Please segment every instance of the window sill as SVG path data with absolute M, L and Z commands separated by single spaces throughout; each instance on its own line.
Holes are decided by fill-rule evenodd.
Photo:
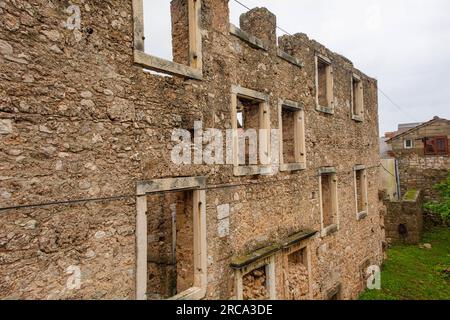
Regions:
M 167 73 L 170 74 L 198 80 L 202 80 L 203 76 L 202 71 L 191 67 L 167 60 L 147 54 L 139 50 L 134 50 L 134 62 L 140 66 L 150 69 L 157 72 Z
M 203 299 L 206 295 L 206 289 L 199 288 L 195 287 L 193 287 L 175 296 L 168 299 L 169 300 L 199 300 Z
M 243 176 L 262 175 L 268 175 L 273 173 L 273 171 L 272 166 L 267 166 L 256 165 L 252 166 L 235 166 L 233 172 L 235 177 L 236 176 Z
M 282 59 L 300 68 L 304 68 L 304 64 L 298 59 L 281 50 L 282 49 L 278 49 L 277 52 L 277 56 Z
M 353 115 L 352 116 L 352 120 L 356 121 L 357 122 L 364 122 L 364 118 L 363 116 Z
M 331 225 L 322 230 L 322 237 L 330 236 L 331 235 L 338 232 L 338 226 L 336 224 L 332 224 L 334 225 Z
M 243 41 L 247 43 L 252 47 L 258 49 L 265 50 L 263 51 L 268 51 L 268 47 L 266 43 L 260 39 L 240 29 L 232 24 L 230 24 L 230 34 L 235 36 Z
M 291 164 L 281 164 L 279 170 L 282 172 L 290 172 L 304 170 L 306 169 L 306 164 L 304 163 L 293 163 Z
M 366 211 L 364 211 L 357 214 L 357 220 L 360 221 L 365 219 L 368 215 Z
M 334 115 L 334 109 L 329 107 L 317 106 L 316 107 L 316 111 L 332 115 Z

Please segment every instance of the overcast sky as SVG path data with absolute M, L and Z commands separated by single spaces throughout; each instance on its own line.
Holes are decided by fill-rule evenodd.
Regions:
M 399 107 L 396 107 L 379 93 L 380 133 L 396 130 L 398 123 L 421 122 L 428 121 L 435 115 L 450 119 L 450 81 L 447 77 L 450 73 L 450 1 L 446 0 L 240 0 L 250 7 L 266 7 L 276 15 L 278 25 L 291 33 L 302 32 L 333 50 L 351 59 L 356 67 L 379 81 L 379 88 L 389 96 Z M 169 12 L 169 0 L 144 0 L 146 43 L 146 51 L 158 56 L 171 59 L 171 50 Z M 230 0 L 231 22 L 239 26 L 239 16 L 247 10 L 238 5 L 234 0 Z M 153 35 L 150 30 L 158 30 Z M 284 34 L 279 30 L 279 36 Z

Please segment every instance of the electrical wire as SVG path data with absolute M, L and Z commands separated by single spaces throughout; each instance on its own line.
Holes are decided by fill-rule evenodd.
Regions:
M 383 169 L 393 177 L 396 178 L 396 176 L 387 169 L 386 169 L 382 163 L 380 163 L 380 165 L 382 168 Z
M 28 209 L 52 206 L 61 205 L 67 205 L 85 203 L 94 202 L 117 201 L 135 198 L 140 195 L 134 194 L 127 195 L 120 195 L 107 197 L 89 198 L 69 200 L 58 200 L 47 202 L 22 205 L 11 206 L 0 208 L 0 213 L 13 210 Z M 301 178 L 318 178 L 320 174 L 310 175 L 303 177 L 296 176 L 288 179 L 284 179 L 260 181 L 251 183 L 247 182 L 243 183 L 231 183 L 211 185 L 204 188 L 186 189 L 187 190 L 201 190 L 203 191 L 221 189 L 254 186 L 259 186 L 265 184 L 269 184 L 282 183 L 292 181 L 301 181 Z M 175 190 L 161 191 L 155 191 L 146 193 L 147 195 L 154 194 L 164 194 L 180 192 L 180 188 Z M 354 170 L 349 171 L 339 171 L 335 173 L 338 175 L 348 174 L 354 172 Z M 365 168 L 368 170 L 381 167 L 378 165 Z
M 417 122 L 419 122 L 417 119 L 408 113 L 398 104 L 391 98 L 380 88 L 378 88 L 378 91 L 394 106 L 401 112 L 410 118 Z
M 417 122 L 419 122 L 417 119 L 408 113 L 397 103 L 391 98 L 378 86 L 378 91 L 395 107 L 401 112 L 408 117 L 412 119 Z M 277 29 L 290 36 L 294 35 L 285 29 L 275 24 L 273 24 Z M 248 6 L 246 5 L 242 2 L 238 0 L 232 0 L 244 8 L 248 10 L 253 10 Z M 316 48 L 306 43 L 302 43 L 302 45 L 304 45 L 315 51 L 316 51 Z M 354 71 L 349 69 L 342 66 L 339 66 L 345 70 Z
M 108 197 L 79 199 L 71 200 L 64 200 L 24 205 L 20 205 L 0 208 L 0 212 L 3 212 L 11 210 L 23 209 L 41 207 L 59 205 L 66 205 L 93 202 L 116 201 L 134 198 L 138 195 L 135 194 L 131 195 L 121 195 Z M 298 180 L 298 176 L 294 178 L 288 179 L 261 181 L 253 183 L 226 184 L 211 186 L 204 188 L 194 189 L 197 190 L 208 190 L 240 187 L 247 186 L 252 186 L 264 184 L 283 183 L 289 181 Z M 399 105 L 398 105 L 380 89 L 378 90 L 393 104 L 400 110 L 403 111 Z M 147 193 L 150 194 L 158 194 L 174 192 L 178 192 L 181 190 L 171 190 L 167 191 L 158 191 Z M 238 0 L 232 0 L 249 11 L 252 9 L 242 2 Z M 279 30 L 288 35 L 293 36 L 292 34 L 283 28 L 275 24 L 274 26 Z M 382 167 L 385 170 L 392 175 L 381 163 L 378 165 L 365 168 L 370 169 Z M 350 170 L 352 171 L 337 172 L 338 175 L 349 173 L 351 173 L 355 170 Z M 311 178 L 316 178 L 321 175 L 308 176 Z M 314 50 L 316 49 L 312 46 L 308 46 Z

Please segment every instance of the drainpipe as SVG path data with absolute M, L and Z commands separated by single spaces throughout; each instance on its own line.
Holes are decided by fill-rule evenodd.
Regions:
M 395 159 L 395 171 L 397 186 L 397 196 L 399 201 L 402 197 L 401 192 L 400 180 L 399 167 L 399 163 L 398 159 Z

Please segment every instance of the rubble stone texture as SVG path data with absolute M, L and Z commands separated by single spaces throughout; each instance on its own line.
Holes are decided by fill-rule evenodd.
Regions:
M 423 210 L 424 199 L 422 191 L 419 191 L 416 199 L 404 201 L 386 201 L 387 213 L 385 217 L 386 237 L 387 242 L 390 243 L 418 244 L 421 240 L 424 223 Z
M 384 206 L 378 199 L 378 150 L 377 81 L 356 69 L 350 61 L 302 34 L 280 37 L 276 45 L 275 17 L 265 9 L 256 9 L 243 16 L 241 29 L 266 41 L 267 50 L 256 47 L 230 33 L 228 0 L 202 0 L 200 24 L 202 38 L 203 78 L 199 80 L 176 77 L 164 77 L 146 72 L 133 61 L 133 1 L 55 0 L 12 1 L 3 0 L 0 15 L 0 208 L 6 207 L 88 199 L 108 198 L 101 201 L 85 201 L 12 209 L 0 213 L 0 299 L 136 299 L 136 206 L 134 194 L 137 181 L 174 177 L 206 176 L 207 186 L 229 185 L 206 190 L 208 281 L 205 299 L 230 299 L 234 290 L 234 272 L 230 267 L 231 257 L 246 254 L 303 230 L 321 231 L 318 169 L 322 167 L 336 167 L 338 183 L 339 231 L 323 238 L 319 233 L 307 241 L 311 254 L 311 299 L 327 299 L 327 291 L 340 285 L 340 298 L 355 299 L 363 288 L 360 275 L 360 262 L 369 259 L 372 264 L 380 264 L 383 258 L 382 245 L 384 234 L 380 212 Z M 278 128 L 277 110 L 279 99 L 301 102 L 305 110 L 307 170 L 278 173 L 272 176 L 234 176 L 232 165 L 175 165 L 170 158 L 172 148 L 171 135 L 174 128 L 192 129 L 195 121 L 203 121 L 203 128 L 231 129 L 231 87 L 236 84 L 269 95 L 271 127 Z M 334 116 L 316 111 L 315 52 L 331 58 L 334 74 Z M 177 0 L 172 7 L 174 31 L 174 60 L 181 63 L 187 58 L 186 25 L 186 6 Z M 368 216 L 358 222 L 354 188 L 353 167 L 359 164 L 367 165 L 368 189 Z M 364 122 L 351 121 L 351 77 L 355 73 L 361 77 L 364 87 Z M 276 252 L 275 281 L 277 299 L 290 298 L 290 293 L 284 293 L 284 260 Z M 168 236 L 165 228 L 149 233 L 149 247 L 153 256 L 167 255 L 168 246 L 159 244 L 159 238 Z M 229 231 L 219 233 L 217 206 L 229 204 Z M 149 282 L 174 275 L 149 263 Z M 78 6 L 81 16 L 79 29 L 67 10 L 72 5 Z M 279 49 L 304 63 L 303 68 L 277 55 Z M 154 284 L 155 294 L 165 297 L 167 288 Z M 159 218 L 149 214 L 149 229 Z M 165 211 L 171 209 L 169 201 L 162 206 Z M 190 273 L 187 264 L 180 272 Z
M 450 170 L 450 158 L 446 156 L 435 156 L 425 157 L 415 154 L 411 154 L 407 155 L 402 155 L 399 160 L 400 183 L 403 195 L 409 190 L 423 190 L 426 201 L 439 199 L 439 192 L 433 188 L 435 185 L 445 180 Z
M 244 300 L 267 300 L 269 297 L 266 287 L 266 275 L 264 267 L 253 271 L 243 277 L 243 292 Z
M 289 280 L 289 291 L 291 300 L 299 300 L 304 299 L 308 293 L 309 289 L 308 280 L 308 272 L 306 268 L 303 264 L 297 263 L 289 263 L 289 272 L 288 276 Z

